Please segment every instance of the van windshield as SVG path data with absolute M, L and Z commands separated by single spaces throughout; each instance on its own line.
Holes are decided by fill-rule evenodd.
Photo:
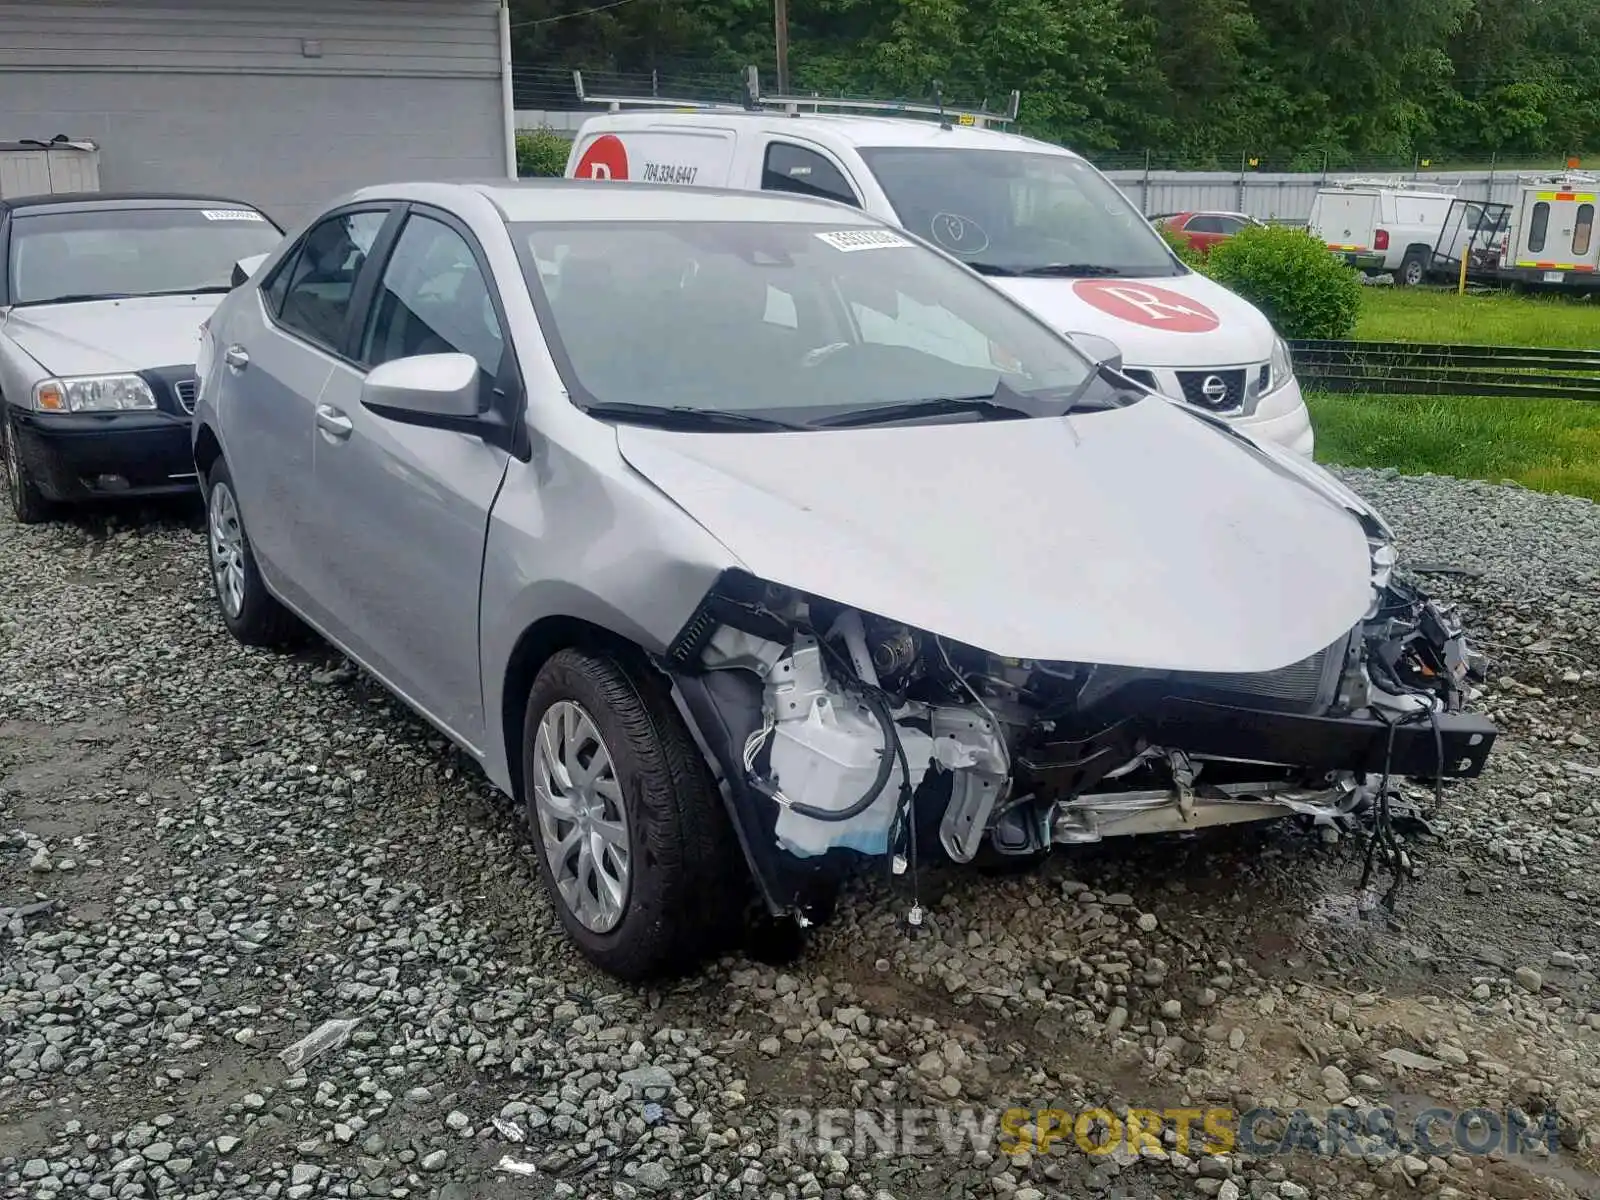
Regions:
M 548 309 L 559 369 L 582 407 L 713 411 L 801 424 L 834 423 L 893 406 L 964 403 L 975 409 L 998 397 L 1014 416 L 1058 416 L 1099 379 L 1087 357 L 1024 309 L 949 261 L 886 227 L 764 222 L 587 221 L 511 226 L 530 288 Z
M 1078 277 L 1172 277 L 1187 271 L 1144 217 L 1112 183 L 1085 161 L 1064 155 L 1020 151 L 938 147 L 865 147 L 858 149 L 905 227 L 988 274 Z

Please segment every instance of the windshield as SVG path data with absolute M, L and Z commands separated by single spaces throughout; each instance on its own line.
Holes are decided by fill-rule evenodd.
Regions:
M 270 252 L 281 240 L 281 231 L 258 212 L 238 207 L 174 208 L 104 208 L 86 211 L 21 213 L 12 219 L 9 249 L 9 291 L 12 304 L 46 303 L 54 300 L 228 290 L 233 265 L 242 258 Z
M 579 403 L 730 411 L 803 422 L 866 408 L 1000 396 L 1027 415 L 1059 415 L 1067 398 L 1094 377 L 1091 363 L 1064 339 L 971 274 L 888 229 L 783 223 L 589 222 L 580 224 L 512 226 L 532 289 L 542 292 L 554 325 L 563 374 Z
M 994 274 L 1053 274 L 1069 276 L 1169 277 L 1185 273 L 1159 234 L 1112 183 L 1083 160 L 1064 155 L 1008 150 L 926 147 L 865 147 L 859 151 L 906 228 L 979 269 Z

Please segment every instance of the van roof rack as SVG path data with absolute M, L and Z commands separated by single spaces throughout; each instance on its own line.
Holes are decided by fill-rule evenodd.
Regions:
M 747 69 L 751 93 L 756 104 L 768 109 L 779 109 L 792 116 L 831 110 L 892 116 L 936 117 L 943 126 L 959 125 L 982 128 L 992 123 L 1006 125 L 1016 121 L 1020 106 L 1020 91 L 1012 90 L 1005 111 L 990 110 L 986 105 L 976 107 L 952 107 L 944 103 L 941 84 L 936 80 L 933 85 L 934 99 L 932 103 L 829 96 L 814 93 L 807 95 L 761 95 L 759 88 L 759 77 L 755 67 Z
M 1387 190 L 1453 193 L 1461 186 L 1460 182 L 1456 182 L 1408 180 L 1401 177 L 1349 177 L 1329 179 L 1325 186 L 1332 188 L 1377 188 Z
M 574 87 L 580 103 L 606 104 L 610 112 L 619 112 L 625 107 L 665 109 L 682 111 L 765 112 L 780 111 L 790 116 L 827 111 L 839 111 L 891 116 L 937 117 L 946 128 L 956 125 L 984 128 L 992 123 L 1004 125 L 1015 122 L 1020 106 L 1020 91 L 1012 90 L 1005 111 L 995 111 L 982 106 L 975 108 L 946 106 L 943 100 L 941 84 L 934 82 L 934 103 L 809 95 L 762 95 L 758 68 L 751 66 L 745 70 L 743 104 L 659 96 L 604 96 L 587 94 L 580 70 L 573 70 Z
M 581 70 L 574 69 L 572 73 L 576 96 L 580 103 L 605 104 L 613 114 L 627 107 L 681 110 L 705 110 L 725 112 L 753 111 L 753 94 L 750 89 L 753 78 L 746 78 L 746 100 L 743 105 L 718 101 L 666 97 L 657 95 L 631 96 L 591 95 L 585 89 Z
M 1571 184 L 1589 186 L 1600 185 L 1600 175 L 1590 172 L 1570 168 L 1541 172 L 1519 174 L 1518 183 L 1526 185 L 1552 185 Z

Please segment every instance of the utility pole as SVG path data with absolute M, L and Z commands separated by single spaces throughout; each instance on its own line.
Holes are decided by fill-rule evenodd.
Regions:
M 774 0 L 775 45 L 776 55 L 777 90 L 780 95 L 788 95 L 788 33 L 787 0 Z

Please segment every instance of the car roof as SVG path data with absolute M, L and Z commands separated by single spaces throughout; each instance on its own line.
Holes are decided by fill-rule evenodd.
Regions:
M 848 227 L 888 227 L 886 222 L 841 202 L 792 194 L 697 186 L 559 178 L 401 183 L 368 187 L 352 194 L 344 203 L 379 201 L 434 203 L 448 208 L 451 202 L 470 195 L 485 197 L 508 223 L 534 222 L 637 221 L 771 222 L 820 223 Z
M 800 136 L 826 136 L 858 148 L 915 147 L 957 148 L 1040 152 L 1075 158 L 1082 157 L 1065 147 L 994 128 L 954 125 L 945 129 L 937 120 L 912 117 L 879 116 L 804 112 L 788 115 L 731 108 L 681 113 L 643 112 L 608 113 L 590 117 L 580 132 L 595 130 L 625 131 L 666 130 L 677 128 L 727 128 L 730 121 L 747 122 L 763 131 L 791 133 Z
M 260 211 L 254 204 L 222 196 L 187 193 L 128 192 L 124 193 L 76 192 L 17 196 L 0 201 L 0 210 L 21 211 L 27 209 L 47 209 L 66 212 L 76 212 L 157 207 L 202 207 L 225 206 Z

